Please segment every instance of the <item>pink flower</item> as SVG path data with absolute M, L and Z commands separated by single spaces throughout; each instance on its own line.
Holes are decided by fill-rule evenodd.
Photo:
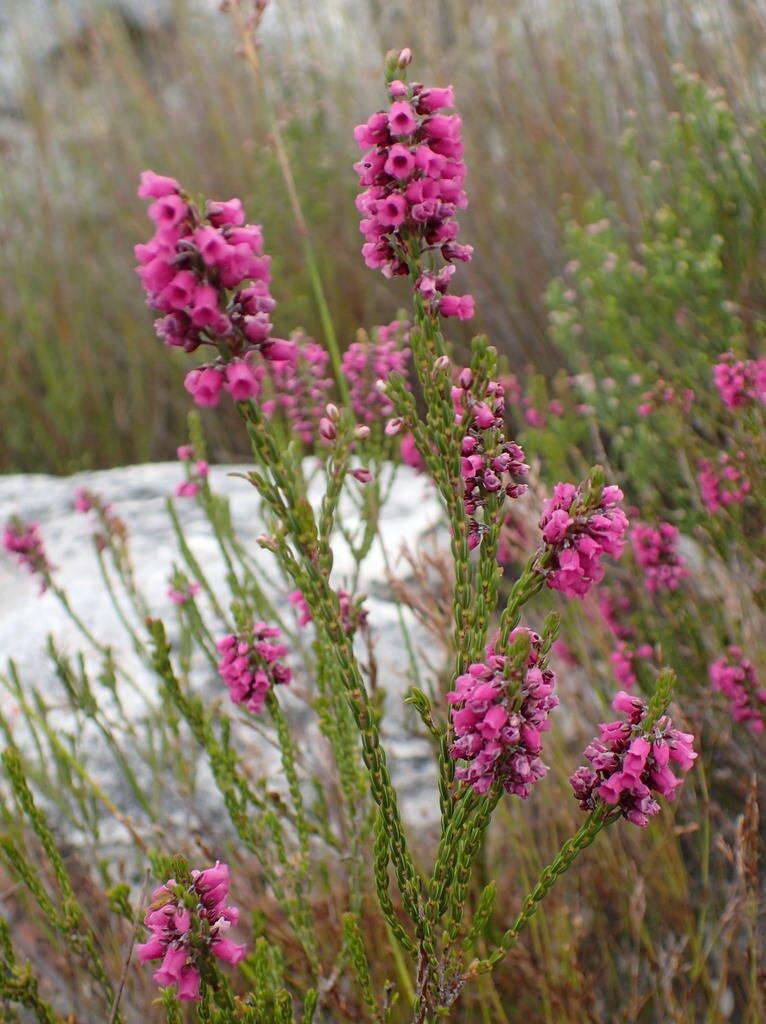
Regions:
M 462 160 L 461 124 L 458 115 L 444 116 L 437 111 L 454 103 L 453 88 L 431 89 L 397 80 L 389 87 L 393 101 L 388 111 L 379 111 L 354 130 L 355 139 L 364 153 L 355 167 L 362 190 L 356 201 L 362 217 L 360 229 L 364 237 L 362 252 L 366 264 L 389 277 L 411 273 L 408 259 L 416 265 L 420 292 L 435 304 L 442 288 L 427 288 L 428 279 L 440 273 L 433 260 L 438 250 L 448 265 L 454 260 L 470 261 L 472 248 L 457 244 L 458 225 L 454 218 L 456 210 L 465 208 L 467 200 L 463 185 L 467 171 Z M 473 314 L 473 299 L 464 295 L 456 304 L 449 302 L 442 306 L 442 313 L 467 319 Z
M 665 590 L 672 591 L 678 589 L 681 583 L 689 574 L 683 559 L 677 550 L 678 529 L 669 523 L 659 522 L 656 527 L 642 524 L 635 524 L 631 532 L 631 541 L 635 558 L 638 564 L 644 571 L 645 584 L 650 594 Z
M 342 625 L 345 633 L 350 636 L 354 634 L 358 628 L 364 627 L 368 620 L 368 611 L 361 606 L 361 599 L 353 600 L 350 594 L 343 590 L 339 590 L 337 594 Z M 298 624 L 303 627 L 312 621 L 312 616 L 304 596 L 299 589 L 288 594 L 288 599 L 295 608 L 298 615 Z
M 271 337 L 272 325 L 270 315 L 276 305 L 269 292 L 269 257 L 264 255 L 261 227 L 247 223 L 239 199 L 207 203 L 203 212 L 183 198 L 178 182 L 144 171 L 139 193 L 155 199 L 148 212 L 156 225 L 155 235 L 146 244 L 136 246 L 137 271 L 146 292 L 148 304 L 167 315 L 154 322 L 157 333 L 165 344 L 192 352 L 204 344 L 215 347 L 215 361 L 190 372 L 184 384 L 198 405 L 213 406 L 218 403 L 222 386 L 238 402 L 259 396 L 263 368 L 251 358 L 258 355 L 267 360 L 287 360 L 295 356 L 290 343 Z
M 400 451 L 402 460 L 405 464 L 419 471 L 425 471 L 425 464 L 417 448 L 413 435 L 410 433 L 405 433 L 401 439 L 401 447 Z
M 405 321 L 394 321 L 387 325 L 377 328 L 375 340 L 364 339 L 353 343 L 347 348 L 342 357 L 342 368 L 349 385 L 352 409 L 363 424 L 370 424 L 388 417 L 393 411 L 393 406 L 389 397 L 377 387 L 377 381 L 384 381 L 394 372 L 401 374 L 406 380 L 410 350 L 407 346 L 409 335 L 409 324 Z
M 388 124 L 392 135 L 399 136 L 409 135 L 413 133 L 418 125 L 418 120 L 410 103 L 404 100 L 400 100 L 393 103 L 390 108 L 388 116 Z
M 47 558 L 44 547 L 42 538 L 39 533 L 39 523 L 24 524 L 20 519 L 13 517 L 5 526 L 3 536 L 3 546 L 8 553 L 16 556 L 19 565 L 27 568 L 30 573 L 40 575 L 40 593 L 44 592 L 48 586 L 50 576 L 54 568 Z
M 467 320 L 473 318 L 475 311 L 475 301 L 471 295 L 453 296 L 455 295 L 443 295 L 440 301 L 439 308 L 439 312 L 446 317 L 456 317 L 461 320 Z
M 148 197 L 158 199 L 173 194 L 177 194 L 180 190 L 180 184 L 174 179 L 166 176 L 158 175 L 148 170 L 141 173 L 138 191 L 139 197 Z
M 475 393 L 473 374 L 466 367 L 458 375 L 458 380 L 451 393 L 457 423 L 461 424 L 467 420 L 466 432 L 461 442 L 461 474 L 464 484 L 464 509 L 469 519 L 468 545 L 471 551 L 481 544 L 487 525 L 476 518 L 478 511 L 485 509 L 489 495 L 503 493 L 510 498 L 519 497 L 527 488 L 515 478 L 526 476 L 529 468 L 524 461 L 524 453 L 520 445 L 506 439 L 504 419 L 505 403 L 503 386 L 498 382 L 489 380 L 480 394 Z
M 545 569 L 547 586 L 563 592 L 566 596 L 583 598 L 593 584 L 601 581 L 605 572 L 600 562 L 604 554 L 617 559 L 622 552 L 629 522 L 619 504 L 623 496 L 618 487 L 604 486 L 596 500 L 589 500 L 586 491 L 569 483 L 559 483 L 554 488 L 552 498 L 545 502 L 540 522 L 543 539 L 549 550 L 549 560 Z
M 744 657 L 741 649 L 735 646 L 729 646 L 725 655 L 715 661 L 710 667 L 710 678 L 713 687 L 728 698 L 731 715 L 735 721 L 746 724 L 753 733 L 762 733 L 766 725 L 766 688 L 760 686 L 752 663 Z
M 468 764 L 458 766 L 455 773 L 457 778 L 470 784 L 477 793 L 486 793 L 494 785 L 500 785 L 509 793 L 528 798 L 534 782 L 546 775 L 548 769 L 539 756 L 541 749 L 540 733 L 550 729 L 549 712 L 560 703 L 554 695 L 555 674 L 544 665 L 541 638 L 523 626 L 511 633 L 510 655 L 497 655 L 492 644 L 488 647 L 484 661 L 471 664 L 466 673 L 456 678 L 455 689 L 447 694 L 454 740 L 450 749 L 450 756 Z
M 218 666 L 219 671 L 229 690 L 232 701 L 236 704 L 244 704 L 251 713 L 260 714 L 263 709 L 267 695 L 274 685 L 289 684 L 292 671 L 281 661 L 288 653 L 287 646 L 279 642 L 280 630 L 260 621 L 254 624 L 250 634 L 226 635 L 215 645 L 222 656 Z
M 219 396 L 224 380 L 223 374 L 218 370 L 212 367 L 205 367 L 188 372 L 184 381 L 185 388 L 192 396 L 197 404 L 203 406 L 214 406 L 218 404 Z
M 710 512 L 714 513 L 732 504 L 738 504 L 745 500 L 753 487 L 743 472 L 745 453 L 739 450 L 733 457 L 721 451 L 716 462 L 706 459 L 700 460 L 697 479 L 702 499 Z
M 200 963 L 213 957 L 232 965 L 240 963 L 247 953 L 246 947 L 233 942 L 226 933 L 237 922 L 239 914 L 237 907 L 228 905 L 229 879 L 228 867 L 217 862 L 213 868 L 191 872 L 191 883 L 184 888 L 196 906 L 192 912 L 188 908 L 180 887 L 173 878 L 153 892 L 153 900 L 144 917 L 144 924 L 151 930 L 149 940 L 135 947 L 140 962 L 163 961 L 154 974 L 154 979 L 160 987 L 176 986 L 179 1001 L 197 1001 L 200 997 Z
M 676 730 L 668 716 L 663 716 L 646 736 L 642 727 L 647 709 L 646 702 L 621 691 L 615 698 L 612 707 L 626 715 L 626 720 L 601 724 L 599 737 L 586 748 L 584 755 L 592 767 L 582 766 L 569 778 L 575 796 L 582 810 L 594 810 L 601 801 L 619 808 L 622 816 L 636 825 L 645 826 L 650 816 L 658 813 L 659 807 L 653 792 L 672 800 L 683 780 L 670 771 L 669 762 L 675 763 L 682 773 L 690 769 L 698 754 L 692 749 L 693 736 Z
M 732 352 L 726 352 L 714 367 L 714 380 L 723 401 L 731 410 L 758 403 L 766 406 L 766 360 L 736 360 Z

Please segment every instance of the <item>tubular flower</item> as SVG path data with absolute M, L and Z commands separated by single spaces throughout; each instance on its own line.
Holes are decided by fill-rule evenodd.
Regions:
M 666 590 L 672 591 L 678 589 L 681 583 L 689 574 L 682 557 L 677 550 L 678 528 L 666 522 L 659 522 L 656 527 L 643 524 L 636 524 L 631 531 L 631 543 L 637 563 L 643 569 L 646 588 L 651 593 Z
M 307 444 L 313 443 L 317 436 L 318 424 L 323 414 L 333 382 L 332 377 L 328 375 L 329 354 L 323 347 L 300 331 L 295 331 L 289 340 L 295 345 L 295 359 L 291 361 L 271 361 L 267 368 L 267 380 L 272 385 L 274 397 L 262 403 L 266 416 L 279 406 L 284 410 L 297 436 Z
M 466 432 L 461 441 L 461 470 L 464 510 L 469 519 L 468 544 L 472 550 L 480 545 L 488 524 L 476 519 L 477 512 L 485 508 L 489 495 L 501 493 L 512 499 L 518 497 L 526 491 L 526 486 L 515 479 L 527 475 L 529 468 L 524 461 L 524 452 L 517 443 L 502 439 L 505 431 L 503 415 L 505 410 L 504 387 L 496 381 L 489 381 L 480 396 L 475 393 L 473 373 L 465 367 L 459 374 L 451 393 L 457 424 L 466 423 Z
M 177 456 L 184 466 L 186 476 L 184 481 L 178 484 L 174 492 L 176 497 L 194 497 L 199 493 L 209 473 L 209 467 L 207 462 L 203 460 L 193 461 L 193 448 L 187 444 L 177 448 Z
M 33 523 L 25 524 L 15 516 L 6 523 L 3 534 L 3 547 L 9 554 L 17 556 L 18 564 L 28 569 L 29 572 L 40 577 L 40 594 L 47 589 L 50 575 L 54 568 L 47 558 L 42 538 L 39 533 L 39 523 Z
M 280 630 L 261 621 L 255 623 L 250 634 L 226 635 L 215 645 L 222 656 L 218 669 L 229 690 L 232 701 L 236 704 L 244 704 L 252 714 L 260 714 L 263 709 L 266 697 L 272 686 L 290 683 L 291 671 L 282 661 L 288 653 L 287 645 L 279 642 Z
M 337 593 L 340 609 L 341 621 L 345 633 L 349 636 L 353 635 L 357 629 L 365 627 L 368 620 L 368 611 L 362 607 L 362 598 L 353 599 L 351 595 L 340 589 Z M 304 626 L 312 621 L 312 616 L 307 602 L 301 590 L 295 590 L 288 595 L 288 599 L 295 608 L 299 626 Z
M 702 499 L 709 511 L 714 513 L 730 505 L 742 503 L 753 487 L 741 468 L 745 461 L 745 452 L 739 451 L 733 459 L 727 453 L 721 452 L 716 462 L 706 459 L 700 460 L 697 479 Z
M 148 941 L 136 947 L 140 962 L 163 960 L 154 974 L 154 980 L 162 987 L 177 986 L 178 998 L 183 1001 L 197 1001 L 200 997 L 200 964 L 211 956 L 233 965 L 243 961 L 247 947 L 234 943 L 227 935 L 228 930 L 238 922 L 239 912 L 236 907 L 228 905 L 229 873 L 227 865 L 216 862 L 215 867 L 191 872 L 191 885 L 180 887 L 173 878 L 152 893 L 152 903 L 144 918 L 144 924 L 150 929 L 151 935 Z
M 268 256 L 264 255 L 261 227 L 246 223 L 241 201 L 208 202 L 202 212 L 190 201 L 176 180 L 147 171 L 142 174 L 138 195 L 155 199 L 148 212 L 155 225 L 155 233 L 148 243 L 136 246 L 137 271 L 147 295 L 147 304 L 164 314 L 154 325 L 163 343 L 192 352 L 202 345 L 211 345 L 219 351 L 215 361 L 192 370 L 186 375 L 185 386 L 199 406 L 216 406 L 224 389 L 238 402 L 259 396 L 265 371 L 255 357 L 259 355 L 266 360 L 291 360 L 295 351 L 291 343 L 273 338 L 270 315 L 276 305 L 269 291 L 270 273 Z
M 612 707 L 625 714 L 627 720 L 601 724 L 599 736 L 585 750 L 584 755 L 592 767 L 582 766 L 569 778 L 575 796 L 582 810 L 593 810 L 602 802 L 617 808 L 626 819 L 643 827 L 660 808 L 653 793 L 672 799 L 683 780 L 671 771 L 670 764 L 674 763 L 683 772 L 690 770 L 697 755 L 692 747 L 693 736 L 673 728 L 670 718 L 664 715 L 648 733 L 642 726 L 647 710 L 647 703 L 622 691 L 615 696 Z
M 549 712 L 560 703 L 554 694 L 555 674 L 544 665 L 541 637 L 524 627 L 518 627 L 510 636 L 520 650 L 507 656 L 496 654 L 493 645 L 488 646 L 484 661 L 471 664 L 467 672 L 457 678 L 454 691 L 447 694 L 454 738 L 450 751 L 451 757 L 467 763 L 456 768 L 456 778 L 470 784 L 477 793 L 485 793 L 495 784 L 501 785 L 507 793 L 528 797 L 535 782 L 549 771 L 540 757 L 541 745 L 540 734 L 550 729 Z
M 604 569 L 600 561 L 605 554 L 617 559 L 622 552 L 628 525 L 627 517 L 619 505 L 623 495 L 617 486 L 607 486 L 602 488 L 596 500 L 586 494 L 583 488 L 567 483 L 559 483 L 554 486 L 553 496 L 545 502 L 539 526 L 550 557 L 549 567 L 545 568 L 547 585 L 571 597 L 582 597 L 603 578 Z
M 735 646 L 730 646 L 725 655 L 715 661 L 710 667 L 710 677 L 713 688 L 722 693 L 729 701 L 730 712 L 735 721 L 746 724 L 753 733 L 762 733 L 766 724 L 766 688 L 760 686 L 752 663 L 744 657 L 741 649 Z
M 440 112 L 454 105 L 453 88 L 429 88 L 396 80 L 390 84 L 391 105 L 388 111 L 378 111 L 354 130 L 355 138 L 364 154 L 355 167 L 362 190 L 355 203 L 362 216 L 360 229 L 364 236 L 362 254 L 368 267 L 381 269 L 385 276 L 405 275 L 417 268 L 416 290 L 430 307 L 444 315 L 467 319 L 474 315 L 474 299 L 469 295 L 447 295 L 455 261 L 470 261 L 473 247 L 457 244 L 459 228 L 454 214 L 468 205 L 463 185 L 466 177 L 459 115 Z M 425 255 L 432 256 L 427 269 L 422 265 Z M 446 264 L 438 267 L 437 252 Z
M 386 381 L 391 373 L 397 372 L 407 379 L 409 358 L 411 353 L 407 343 L 409 336 L 409 324 L 405 321 L 393 321 L 389 324 L 378 327 L 374 332 L 374 340 L 363 337 L 349 346 L 342 356 L 342 369 L 348 381 L 352 408 L 361 423 L 370 424 L 390 416 L 393 411 L 391 400 L 377 385 L 379 381 Z
M 755 404 L 766 405 L 766 359 L 754 360 L 736 360 L 732 352 L 726 352 L 715 366 L 713 372 L 715 384 L 723 401 L 728 408 L 735 409 Z

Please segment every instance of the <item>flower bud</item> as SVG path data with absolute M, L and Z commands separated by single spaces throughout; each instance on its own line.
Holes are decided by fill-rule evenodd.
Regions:
M 328 403 L 325 409 L 326 415 L 333 423 L 338 423 L 340 418 L 340 413 L 338 407 L 332 403 Z
M 369 482 L 373 479 L 372 473 L 367 469 L 362 467 L 352 470 L 352 474 L 358 482 L 365 484 Z
M 447 355 L 443 355 L 434 360 L 433 369 L 434 374 L 445 372 L 450 368 L 450 360 Z
M 332 441 L 336 439 L 337 435 L 337 430 L 335 424 L 327 417 L 320 418 L 319 427 L 319 433 L 322 438 L 328 441 Z
M 403 424 L 402 418 L 395 417 L 388 420 L 385 425 L 384 431 L 387 436 L 395 436 L 401 431 Z
M 367 439 L 370 435 L 370 428 L 365 425 L 358 425 L 355 429 L 354 434 L 355 438 L 359 440 L 363 440 Z

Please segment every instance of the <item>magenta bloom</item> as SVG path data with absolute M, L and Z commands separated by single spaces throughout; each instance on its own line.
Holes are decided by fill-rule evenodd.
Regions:
M 758 403 L 766 406 L 766 359 L 756 360 L 736 360 L 732 352 L 726 352 L 714 367 L 714 381 L 723 402 L 732 410 Z
M 529 638 L 529 652 L 520 665 L 517 657 L 496 654 L 491 643 L 483 661 L 470 665 L 467 672 L 456 679 L 455 689 L 446 695 L 451 707 L 451 721 L 454 737 L 450 752 L 453 758 L 467 763 L 456 768 L 456 778 L 470 784 L 477 793 L 485 793 L 496 783 L 503 786 L 506 792 L 525 798 L 530 794 L 533 784 L 547 773 L 548 768 L 540 759 L 541 745 L 540 734 L 550 729 L 549 712 L 560 703 L 554 694 L 555 674 L 542 663 L 541 637 L 524 627 L 518 627 L 511 635 L 511 643 L 522 634 Z
M 548 587 L 559 590 L 569 597 L 582 597 L 603 578 L 604 571 L 601 561 L 604 554 L 617 559 L 622 552 L 628 525 L 627 517 L 619 505 L 623 495 L 617 486 L 605 486 L 596 505 L 586 506 L 586 496 L 581 488 L 568 483 L 555 484 L 552 498 L 545 502 L 540 522 L 543 539 L 553 557 L 545 574 Z
M 527 475 L 529 467 L 524 461 L 524 452 L 518 444 L 505 439 L 505 426 L 503 417 L 505 408 L 504 387 L 496 381 L 489 381 L 482 395 L 475 395 L 473 375 L 467 367 L 459 373 L 457 383 L 451 391 L 457 424 L 466 423 L 466 432 L 461 442 L 461 473 L 464 489 L 464 508 L 469 520 L 469 548 L 474 549 L 480 545 L 488 525 L 476 518 L 478 512 L 485 508 L 489 495 L 501 493 L 510 498 L 516 498 L 525 492 L 527 486 L 515 479 Z
M 337 593 L 340 609 L 341 621 L 345 633 L 350 636 L 359 628 L 366 626 L 368 619 L 368 611 L 362 607 L 359 598 L 355 602 L 349 593 L 340 589 Z M 295 609 L 298 617 L 298 623 L 302 628 L 312 621 L 312 616 L 307 602 L 301 590 L 295 590 L 288 595 L 288 599 Z
M 296 434 L 300 439 L 309 444 L 315 440 L 319 421 L 323 415 L 333 383 L 332 377 L 328 375 L 329 355 L 325 349 L 308 336 L 295 332 L 291 337 L 295 358 L 291 361 L 270 361 L 267 366 L 267 380 L 271 382 L 270 398 L 262 404 L 266 416 L 279 406 L 284 410 Z
M 393 101 L 388 111 L 379 111 L 355 129 L 354 136 L 364 154 L 355 167 L 362 190 L 356 201 L 362 217 L 360 229 L 364 237 L 362 253 L 368 267 L 381 269 L 386 277 L 409 274 L 411 262 L 420 270 L 424 256 L 432 264 L 416 285 L 429 304 L 444 315 L 468 319 L 475 313 L 472 296 L 446 296 L 454 261 L 470 261 L 473 248 L 456 243 L 459 230 L 455 215 L 457 210 L 467 206 L 460 117 L 438 113 L 455 102 L 452 88 L 426 89 L 421 85 L 396 81 L 389 86 Z M 449 266 L 438 270 L 433 259 L 437 252 Z
M 631 535 L 632 548 L 638 565 L 643 569 L 646 588 L 651 593 L 667 590 L 672 591 L 678 589 L 681 583 L 689 574 L 682 557 L 677 550 L 678 528 L 666 522 L 659 522 L 656 527 L 638 523 L 632 528 Z
M 669 764 L 674 763 L 682 773 L 689 770 L 698 754 L 692 748 L 693 736 L 676 730 L 668 716 L 662 717 L 648 735 L 641 729 L 647 708 L 646 702 L 621 691 L 613 701 L 612 708 L 625 714 L 627 720 L 601 724 L 599 737 L 586 748 L 584 755 L 593 767 L 581 766 L 569 779 L 581 809 L 594 810 L 601 802 L 618 807 L 625 818 L 635 824 L 643 827 L 660 808 L 653 793 L 672 799 L 683 780 L 672 772 Z
M 715 661 L 710 667 L 710 677 L 713 688 L 722 693 L 729 701 L 730 712 L 735 721 L 746 724 L 753 733 L 762 733 L 766 724 L 766 688 L 760 686 L 752 664 L 738 647 L 730 645 L 725 655 Z
M 714 462 L 707 459 L 700 460 L 697 479 L 702 499 L 709 511 L 714 513 L 730 505 L 742 503 L 753 487 L 742 470 L 745 460 L 745 453 L 739 450 L 733 458 L 723 452 L 719 453 L 718 460 Z
M 239 912 L 236 907 L 228 905 L 229 873 L 227 865 L 216 862 L 213 868 L 191 871 L 192 883 L 184 892 L 190 897 L 188 901 L 177 890 L 177 883 L 172 879 L 152 893 L 153 901 L 144 918 L 144 923 L 152 932 L 148 941 L 135 947 L 140 962 L 163 960 L 154 974 L 155 981 L 162 987 L 177 986 L 178 998 L 183 1001 L 196 1001 L 200 995 L 200 963 L 211 956 L 233 965 L 243 961 L 247 946 L 235 944 L 227 935 L 228 930 L 238 922 Z
M 199 593 L 201 588 L 199 583 L 191 582 L 184 586 L 172 587 L 168 589 L 167 595 L 172 602 L 178 605 L 183 605 L 187 604 Z
M 17 556 L 18 564 L 28 569 L 30 573 L 40 575 L 40 594 L 47 589 L 49 577 L 54 568 L 49 561 L 46 555 L 42 538 L 39 533 L 39 523 L 24 524 L 20 519 L 13 517 L 5 526 L 3 534 L 3 547 L 10 554 Z
M 200 491 L 209 471 L 208 463 L 202 459 L 192 465 L 193 451 L 192 446 L 186 445 L 177 448 L 177 456 L 184 466 L 186 479 L 177 485 L 174 493 L 176 497 L 195 497 Z
M 342 359 L 342 369 L 348 381 L 352 407 L 361 423 L 370 424 L 390 416 L 393 411 L 393 406 L 388 396 L 377 387 L 377 381 L 386 381 L 391 373 L 396 372 L 407 378 L 410 350 L 407 346 L 409 335 L 409 324 L 405 321 L 394 321 L 375 330 L 376 341 L 365 339 L 352 343 L 344 353 Z
M 652 659 L 653 651 L 651 645 L 643 643 L 634 648 L 621 639 L 617 644 L 610 657 L 617 681 L 625 690 L 631 690 L 637 681 L 637 666 L 640 661 L 646 661 Z
M 229 635 L 222 638 L 216 645 L 222 657 L 218 665 L 219 671 L 230 692 L 231 699 L 236 705 L 244 704 L 252 714 L 260 714 L 263 709 L 267 694 L 274 685 L 289 684 L 292 672 L 282 661 L 288 654 L 288 647 L 278 641 L 281 634 L 278 628 L 259 621 L 254 624 L 251 634 Z
M 147 171 L 142 174 L 139 195 L 155 198 L 148 212 L 157 229 L 148 243 L 136 246 L 137 271 L 147 294 L 147 304 L 164 314 L 154 325 L 163 343 L 192 352 L 204 344 L 217 350 L 214 362 L 189 372 L 184 385 L 199 406 L 216 406 L 224 389 L 239 403 L 259 396 L 264 370 L 253 358 L 256 354 L 266 359 L 289 358 L 292 350 L 288 343 L 272 338 L 270 315 L 275 305 L 269 291 L 269 257 L 264 254 L 261 227 L 245 223 L 242 205 L 238 199 L 207 203 L 203 213 L 189 200 L 176 181 Z

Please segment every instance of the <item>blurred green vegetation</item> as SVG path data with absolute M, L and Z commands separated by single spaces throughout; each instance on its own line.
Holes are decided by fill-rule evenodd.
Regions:
M 231 19 L 185 0 L 174 0 L 172 19 L 141 31 L 92 0 L 92 15 L 75 33 L 66 27 L 66 5 L 49 0 L 50 21 L 68 41 L 42 58 L 26 35 L 14 40 L 22 68 L 0 141 L 5 154 L 0 204 L 3 243 L 0 258 L 0 471 L 62 471 L 167 457 L 182 435 L 187 398 L 181 386 L 182 360 L 161 349 L 132 270 L 132 246 L 148 233 L 143 206 L 134 196 L 138 172 L 146 167 L 177 176 L 189 189 L 215 196 L 241 195 L 252 218 L 263 223 L 274 266 L 278 332 L 285 334 L 298 325 L 323 338 L 293 217 L 270 139 L 270 108 L 280 120 L 340 341 L 350 341 L 357 327 L 387 320 L 401 298 L 396 286 L 365 268 L 358 252 L 352 127 L 382 102 L 380 60 L 388 47 L 409 45 L 416 51 L 418 76 L 438 82 L 454 82 L 465 123 L 471 207 L 463 217 L 465 238 L 476 246 L 476 259 L 463 278 L 478 299 L 477 329 L 486 330 L 515 370 L 531 367 L 550 376 L 565 358 L 548 337 L 544 295 L 547 284 L 564 267 L 561 198 L 578 218 L 595 190 L 621 209 L 629 234 L 642 221 L 644 170 L 626 157 L 620 139 L 629 125 L 638 154 L 658 152 L 667 117 L 680 103 L 671 65 L 681 59 L 728 95 L 733 123 L 758 115 L 766 38 L 766 9 L 761 2 L 668 0 L 564 0 L 539 6 L 496 0 L 425 0 L 417 5 L 357 0 L 318 5 L 301 0 L 273 2 L 263 24 L 264 97 L 236 53 L 237 39 Z M 208 423 L 215 457 L 240 455 L 227 415 L 218 413 Z M 683 179 L 693 207 L 696 173 L 692 167 Z

